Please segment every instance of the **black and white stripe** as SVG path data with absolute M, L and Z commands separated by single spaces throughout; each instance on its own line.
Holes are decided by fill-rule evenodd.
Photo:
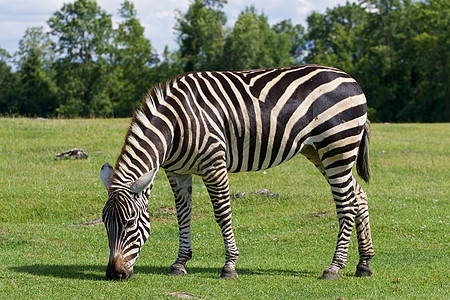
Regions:
M 323 278 L 337 278 L 339 269 L 345 267 L 351 231 L 356 221 L 360 258 L 356 275 L 370 275 L 369 262 L 373 254 L 367 206 L 367 196 L 351 174 L 358 152 L 357 171 L 367 182 L 369 178 L 368 165 L 368 131 L 366 99 L 361 89 L 354 79 L 338 69 L 312 65 L 235 72 L 195 72 L 184 75 L 152 89 L 134 116 L 116 165 L 116 171 L 103 172 L 102 177 L 110 193 L 110 197 L 104 211 L 112 257 L 121 257 L 125 264 L 131 262 L 123 249 L 130 247 L 140 248 L 148 233 L 147 228 L 127 239 L 124 247 L 113 251 L 111 241 L 122 235 L 128 235 L 127 226 L 122 228 L 121 214 L 128 216 L 122 207 L 135 207 L 135 213 L 142 216 L 147 197 L 158 169 L 164 168 L 174 193 L 180 232 L 180 245 L 178 257 L 169 273 L 173 275 L 186 275 L 185 265 L 192 255 L 190 223 L 191 217 L 192 173 L 201 176 L 208 190 L 213 206 L 216 220 L 221 229 L 225 245 L 226 260 L 221 277 L 236 277 L 235 265 L 238 253 L 231 225 L 231 213 L 228 180 L 228 172 L 256 171 L 266 169 L 284 162 L 300 152 L 314 163 L 329 183 L 336 205 L 339 222 L 339 230 L 336 251 L 330 267 L 325 270 Z M 114 196 L 115 191 L 123 194 L 122 198 Z M 133 202 L 145 204 L 132 206 Z

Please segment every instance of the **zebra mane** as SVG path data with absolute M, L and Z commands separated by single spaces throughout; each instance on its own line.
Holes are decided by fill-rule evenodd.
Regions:
M 153 115 L 160 103 L 164 100 L 170 89 L 172 84 L 177 78 L 172 78 L 164 82 L 161 82 L 155 85 L 149 90 L 141 103 L 140 110 L 145 113 L 146 106 L 151 115 Z M 135 110 L 134 115 L 135 116 L 138 110 Z
M 138 122 L 139 122 L 145 126 L 149 121 L 156 111 L 161 103 L 163 103 L 165 98 L 169 92 L 172 86 L 173 82 L 179 78 L 178 76 L 156 84 L 152 87 L 150 89 L 142 100 L 139 108 L 134 110 L 133 115 L 128 132 L 125 138 L 126 139 L 131 132 L 132 126 Z
M 160 104 L 163 103 L 166 96 L 169 92 L 174 81 L 175 81 L 179 78 L 178 76 L 168 80 L 164 82 L 159 83 L 155 85 L 148 91 L 146 95 L 141 102 L 140 107 L 134 110 L 130 125 L 125 136 L 123 146 L 117 160 L 115 167 L 116 172 L 120 167 L 120 164 L 123 156 L 129 146 L 130 134 L 131 136 L 134 130 L 135 132 L 137 127 L 146 127 L 150 122 L 151 117 L 155 114 Z M 118 180 L 122 182 L 115 172 L 114 181 Z

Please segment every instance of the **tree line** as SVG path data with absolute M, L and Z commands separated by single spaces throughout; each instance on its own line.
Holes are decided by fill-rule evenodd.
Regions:
M 51 117 L 127 117 L 152 85 L 183 73 L 201 70 L 242 70 L 310 63 L 337 67 L 347 72 L 359 82 L 365 92 L 369 106 L 369 118 L 374 121 L 395 122 L 450 122 L 449 87 L 449 55 L 450 2 L 446 0 L 364 0 L 328 9 L 323 14 L 314 12 L 307 17 L 307 28 L 286 19 L 270 27 L 267 16 L 251 5 L 241 12 L 232 28 L 226 26 L 227 18 L 224 10 L 227 0 L 193 0 L 186 12 L 176 11 L 177 50 L 169 51 L 167 46 L 160 55 L 145 36 L 133 3 L 125 0 L 118 11 L 119 25 L 113 29 L 112 17 L 93 0 L 77 0 L 72 3 L 65 3 L 47 22 L 49 30 L 39 27 L 29 28 L 20 42 L 18 52 L 12 55 L 0 48 L 0 114 Z

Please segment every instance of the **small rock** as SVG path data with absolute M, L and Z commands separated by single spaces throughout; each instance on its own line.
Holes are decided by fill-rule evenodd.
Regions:
M 257 191 L 253 194 L 261 195 L 264 195 L 269 193 L 269 190 L 267 189 L 261 189 Z
M 257 191 L 253 194 L 258 195 L 266 195 L 268 197 L 278 197 L 281 195 L 278 193 L 272 193 L 267 189 L 261 189 Z
M 233 194 L 229 197 L 233 199 L 234 198 L 241 198 L 247 193 L 245 192 L 241 192 Z
M 60 153 L 56 155 L 55 159 L 58 160 L 66 158 L 75 159 L 87 159 L 88 157 L 88 156 L 83 150 L 76 148 Z

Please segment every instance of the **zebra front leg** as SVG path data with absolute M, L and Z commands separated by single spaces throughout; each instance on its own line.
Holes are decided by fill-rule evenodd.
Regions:
M 368 204 L 368 199 L 366 194 L 364 191 L 355 180 L 354 182 L 356 194 L 356 198 L 358 202 L 358 211 L 355 218 L 357 235 L 358 241 L 358 247 L 360 259 L 356 269 L 355 276 L 359 277 L 366 276 L 371 276 L 373 272 L 372 271 L 369 266 L 371 258 L 374 256 L 369 219 Z
M 203 176 L 203 180 L 210 196 L 213 206 L 216 221 L 220 227 L 225 247 L 225 264 L 221 272 L 220 278 L 229 278 L 233 279 L 238 277 L 235 267 L 239 255 L 231 225 L 232 216 L 230 202 L 228 179 L 228 173 L 224 165 L 223 168 L 207 171 Z
M 341 177 L 336 181 L 333 179 L 329 179 L 332 192 L 336 207 L 339 223 L 339 229 L 336 248 L 331 265 L 323 272 L 322 279 L 339 279 L 339 270 L 346 267 L 348 250 L 351 235 L 354 224 L 355 218 L 358 208 L 354 190 L 353 179 L 351 175 L 351 168 L 350 170 L 350 178 L 347 180 L 344 179 L 349 177 L 341 173 Z M 333 178 L 331 175 L 327 178 Z
M 187 274 L 185 267 L 186 263 L 192 256 L 191 233 L 191 229 L 190 225 L 191 221 L 192 195 L 192 175 L 180 175 L 166 172 L 168 178 L 174 194 L 177 213 L 177 217 L 179 229 L 179 249 L 177 258 L 170 268 L 169 275 L 176 276 L 183 276 Z

